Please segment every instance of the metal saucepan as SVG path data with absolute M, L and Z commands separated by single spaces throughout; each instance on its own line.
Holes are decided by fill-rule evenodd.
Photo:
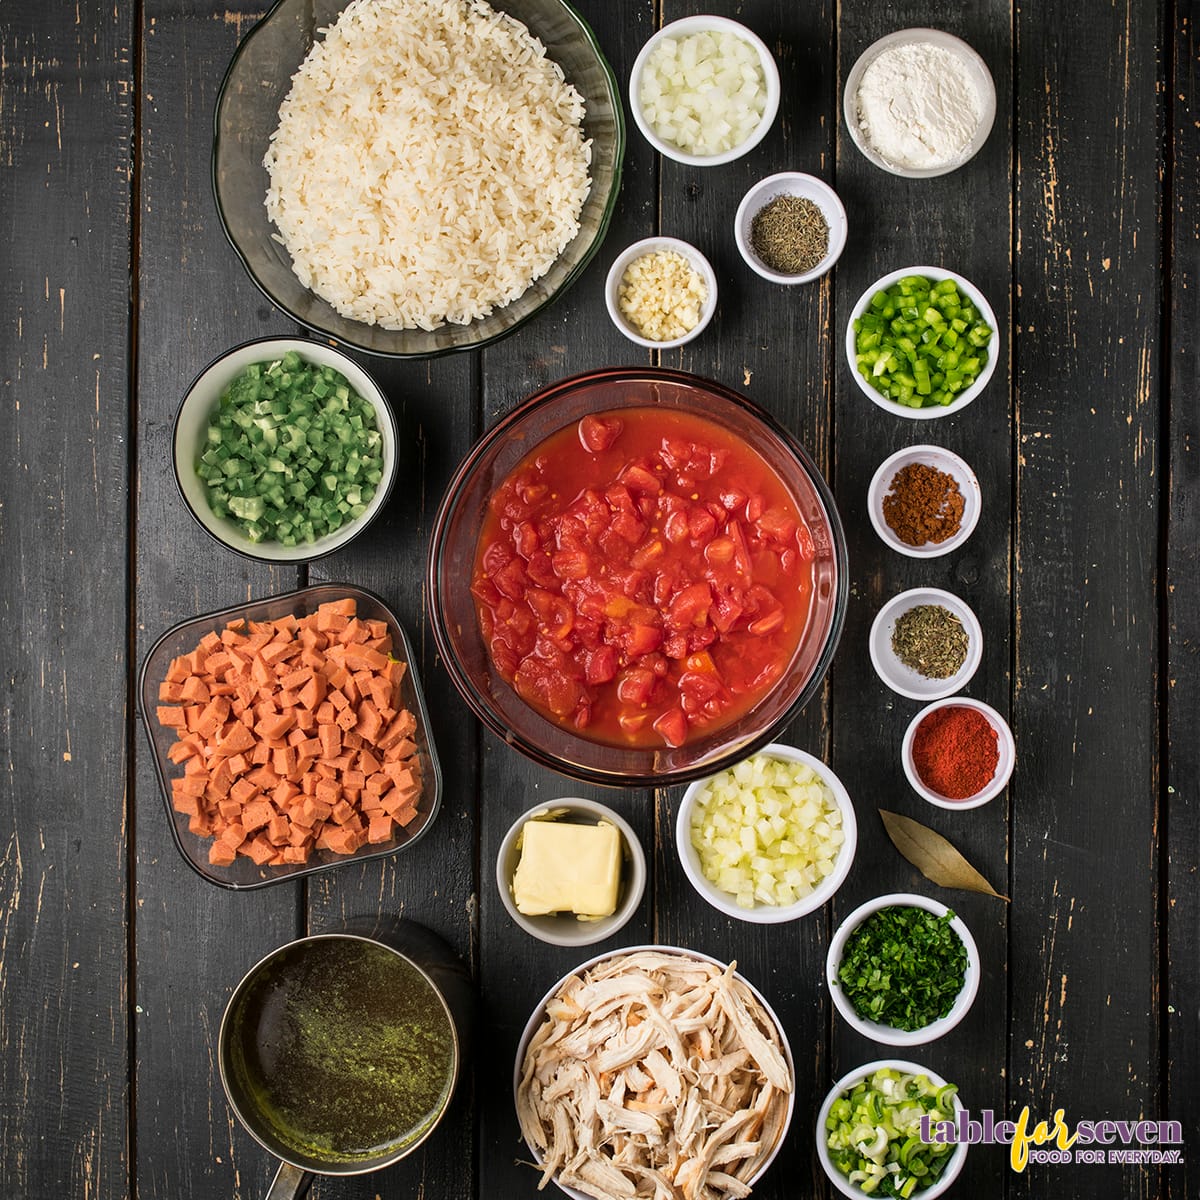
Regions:
M 219 1036 L 219 1070 L 228 1101 L 250 1136 L 282 1161 L 266 1200 L 295 1200 L 305 1194 L 315 1175 L 353 1175 L 379 1170 L 411 1154 L 433 1133 L 449 1108 L 462 1068 L 474 1015 L 474 993 L 466 969 L 437 936 L 411 921 L 397 920 L 381 924 L 356 923 L 345 931 L 306 937 L 280 947 L 252 967 L 233 992 L 223 1016 Z

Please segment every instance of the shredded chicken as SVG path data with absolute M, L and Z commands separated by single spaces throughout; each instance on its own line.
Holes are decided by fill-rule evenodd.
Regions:
M 794 1078 L 780 1032 L 751 989 L 732 972 L 687 955 L 641 950 L 604 960 L 583 975 L 571 975 L 547 1006 L 546 1019 L 531 1038 L 522 1066 L 516 1105 L 521 1132 L 542 1167 L 541 1189 L 552 1179 L 598 1200 L 740 1200 L 750 1194 L 749 1183 L 774 1151 L 786 1129 Z

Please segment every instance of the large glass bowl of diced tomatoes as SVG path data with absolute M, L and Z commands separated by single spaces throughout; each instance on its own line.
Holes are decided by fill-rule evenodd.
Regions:
M 469 707 L 497 735 L 534 760 L 573 777 L 618 787 L 680 783 L 705 776 L 767 743 L 815 693 L 829 667 L 843 623 L 848 587 L 845 539 L 830 490 L 804 447 L 765 410 L 726 386 L 682 372 L 656 368 L 611 368 L 565 379 L 532 395 L 490 429 L 465 459 L 449 485 L 435 522 L 428 561 L 429 616 L 441 658 Z

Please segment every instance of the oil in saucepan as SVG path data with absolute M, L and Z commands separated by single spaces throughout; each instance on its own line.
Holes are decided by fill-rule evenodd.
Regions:
M 303 1157 L 330 1163 L 362 1161 L 392 1155 L 420 1138 L 447 1106 L 455 1075 L 455 1039 L 444 1003 L 421 972 L 401 956 L 368 941 L 331 939 L 302 943 L 269 967 L 241 999 L 232 1029 L 231 1061 L 240 1085 L 283 1148 Z

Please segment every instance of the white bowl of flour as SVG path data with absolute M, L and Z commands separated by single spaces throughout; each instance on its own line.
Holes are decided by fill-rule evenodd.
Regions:
M 988 138 L 996 113 L 995 85 L 987 65 L 974 49 L 957 37 L 934 29 L 914 28 L 894 32 L 873 43 L 861 55 L 847 77 L 843 104 L 845 121 L 853 142 L 867 159 L 885 171 L 910 178 L 932 177 L 953 171 L 971 159 Z

